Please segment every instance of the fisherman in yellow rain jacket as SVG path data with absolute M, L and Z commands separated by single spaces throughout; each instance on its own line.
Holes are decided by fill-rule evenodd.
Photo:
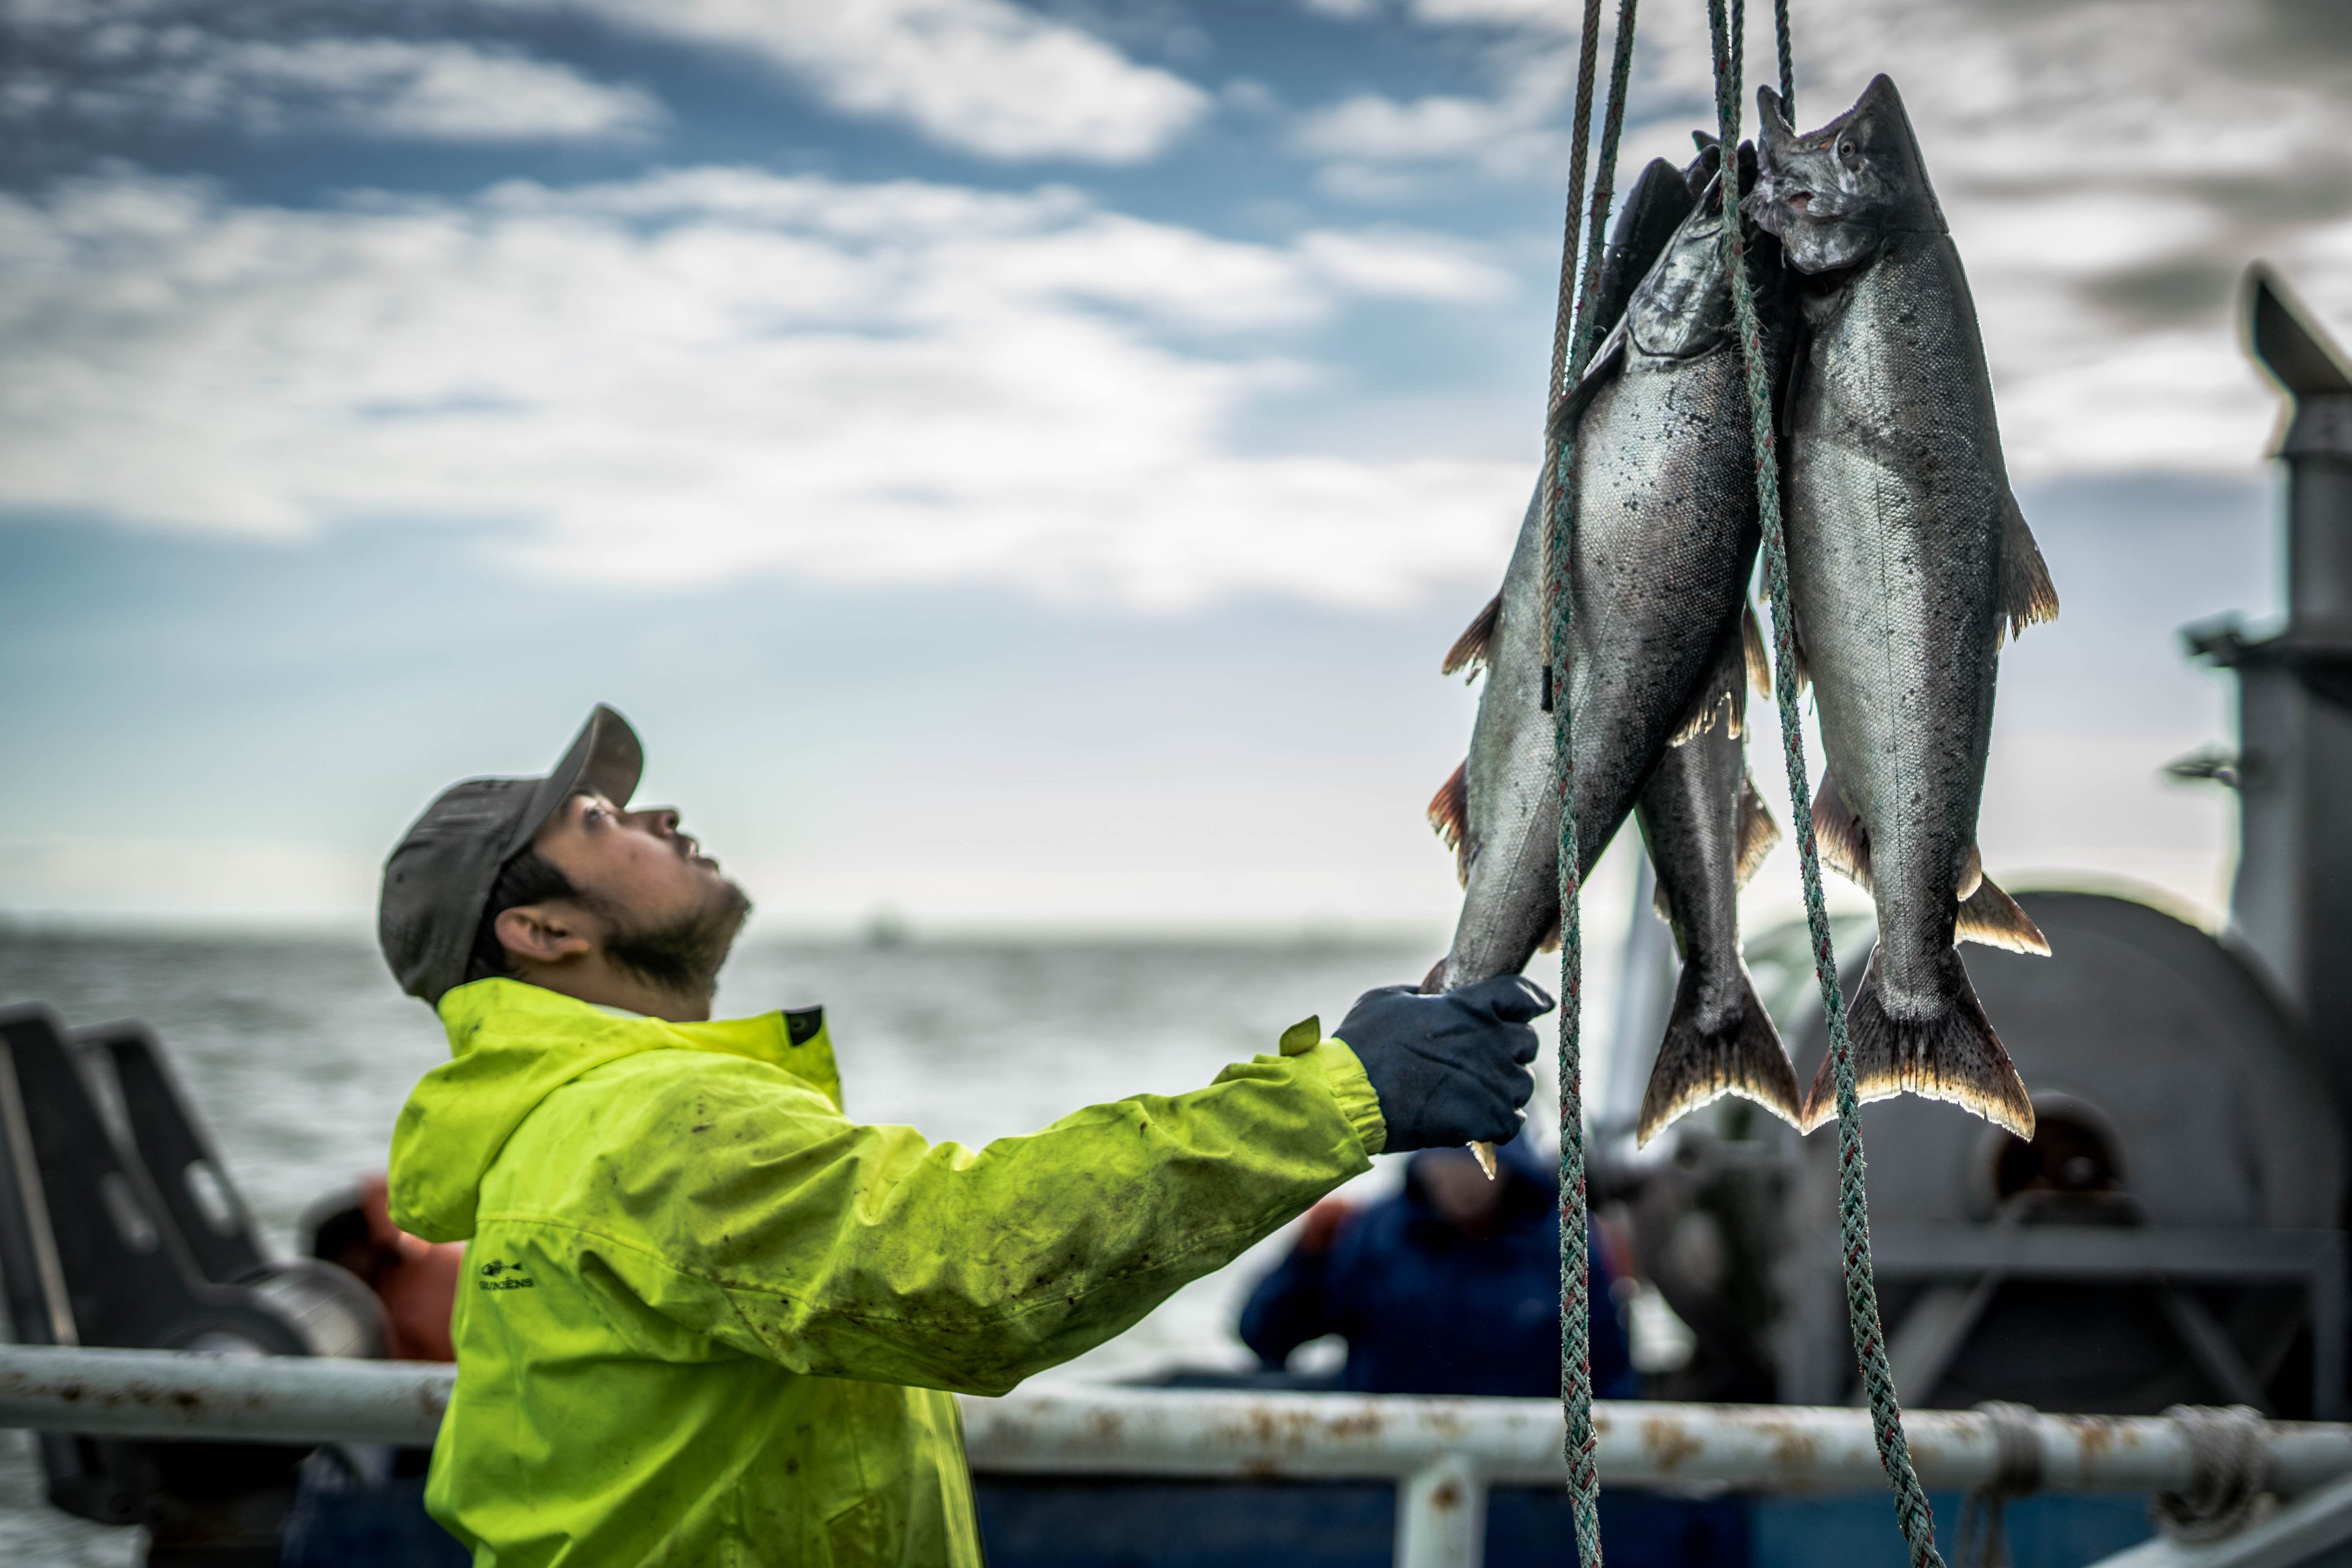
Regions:
M 1387 1151 L 1509 1139 L 1528 1094 L 1543 993 L 1515 976 L 1438 998 L 1399 985 L 1367 994 L 1329 1038 L 1304 1025 L 1196 1092 L 1099 1105 L 977 1152 L 844 1115 L 832 1044 L 816 1010 L 709 1022 L 714 980 L 750 905 L 667 808 L 629 808 L 643 755 L 626 721 L 600 706 L 550 776 L 461 782 L 430 805 L 386 862 L 380 918 L 381 944 L 403 988 L 437 1007 L 453 1058 L 420 1081 L 400 1115 L 391 1152 L 391 1215 L 416 1236 L 470 1244 L 453 1323 L 459 1377 L 434 1454 L 426 1502 L 486 1566 L 980 1564 L 982 1558 L 953 1393 L 996 1394 L 1125 1331 L 1185 1282 L 1217 1269 Z

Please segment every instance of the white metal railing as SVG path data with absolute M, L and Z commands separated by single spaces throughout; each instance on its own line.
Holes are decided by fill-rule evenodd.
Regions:
M 1475 1568 L 1482 1547 L 1486 1490 L 1494 1484 L 1558 1484 L 1562 1477 L 1560 1410 L 1549 1401 L 1165 1390 L 1057 1384 L 962 1403 L 967 1447 L 976 1472 L 1386 1479 L 1398 1485 L 1397 1563 L 1403 1568 Z M 454 1368 L 428 1363 L 200 1356 L 163 1352 L 0 1346 L 0 1426 L 155 1438 L 430 1444 L 454 1384 Z M 1857 1409 L 1602 1402 L 1595 1407 L 1600 1478 L 1610 1486 L 1711 1483 L 1754 1490 L 1875 1490 L 1882 1485 L 1866 1412 Z M 2047 1490 L 2183 1491 L 2197 1479 L 2198 1459 L 2186 1427 L 2163 1417 L 2041 1416 L 2031 1423 Z M 1937 1489 L 1974 1489 L 2003 1474 L 2002 1447 L 1989 1415 L 1921 1409 L 1906 1417 L 1911 1451 L 1923 1482 Z M 2270 1486 L 2290 1497 L 2352 1476 L 2352 1425 L 2276 1422 L 2270 1426 Z

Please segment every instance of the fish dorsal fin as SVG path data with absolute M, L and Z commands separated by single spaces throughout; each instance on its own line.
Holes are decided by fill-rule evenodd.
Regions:
M 1467 669 L 1468 679 L 1473 679 L 1487 664 L 1500 620 L 1503 596 L 1499 591 L 1477 615 L 1451 647 L 1441 668 L 1441 674 L 1451 675 Z
M 2030 626 L 2056 619 L 2060 605 L 2048 569 L 2013 494 L 2006 494 L 2007 510 L 2004 531 L 2004 586 L 2002 609 L 2005 635 L 2012 639 Z
M 1466 887 L 1472 847 L 1467 831 L 1466 761 L 1454 771 L 1431 801 L 1427 808 L 1428 820 L 1448 849 L 1454 853 L 1458 880 Z

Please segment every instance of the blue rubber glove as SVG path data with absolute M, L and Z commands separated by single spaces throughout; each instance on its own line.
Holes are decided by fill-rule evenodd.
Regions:
M 1383 1152 L 1459 1146 L 1474 1141 L 1506 1143 L 1520 1130 L 1519 1110 L 1535 1086 L 1528 1068 L 1539 1046 L 1528 1021 L 1550 1011 L 1555 1003 L 1544 990 L 1521 976 L 1505 974 L 1445 994 L 1422 994 L 1415 985 L 1387 986 L 1363 994 L 1334 1035 L 1357 1055 L 1375 1091 L 1387 1130 Z

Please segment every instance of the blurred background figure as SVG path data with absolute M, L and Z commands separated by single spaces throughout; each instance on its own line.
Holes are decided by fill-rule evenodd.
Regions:
M 1467 1149 L 1427 1150 L 1412 1157 L 1402 1193 L 1361 1208 L 1328 1198 L 1307 1215 L 1303 1234 L 1290 1256 L 1255 1288 L 1242 1313 L 1238 1333 L 1268 1371 L 1279 1371 L 1297 1347 L 1325 1335 L 1339 1334 L 1349 1348 L 1339 1387 L 1360 1393 L 1553 1396 L 1559 1390 L 1559 1338 L 1558 1180 L 1526 1131 L 1498 1152 L 1498 1176 L 1488 1181 Z M 1595 1228 L 1591 1247 L 1591 1357 L 1595 1396 L 1630 1399 L 1640 1394 L 1612 1289 L 1617 1278 Z
M 463 1268 L 463 1243 L 433 1244 L 399 1229 L 388 1217 L 386 1177 L 380 1173 L 364 1177 L 355 1187 L 321 1199 L 302 1217 L 301 1233 L 309 1238 L 308 1255 L 346 1268 L 371 1287 L 383 1305 L 391 1328 L 389 1353 L 394 1360 L 454 1362 L 450 1325 L 457 1285 Z

